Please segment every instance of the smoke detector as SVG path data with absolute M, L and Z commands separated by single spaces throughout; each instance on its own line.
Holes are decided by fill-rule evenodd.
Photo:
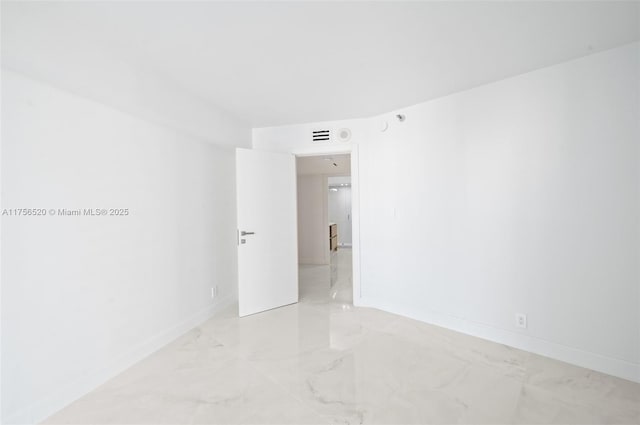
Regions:
M 347 128 L 342 128 L 338 130 L 337 134 L 338 140 L 342 142 L 346 142 L 350 140 L 351 138 L 351 130 Z

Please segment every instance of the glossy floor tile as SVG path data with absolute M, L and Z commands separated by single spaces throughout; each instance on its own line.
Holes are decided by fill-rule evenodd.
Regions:
M 640 385 L 374 309 L 352 307 L 351 251 L 341 248 L 332 258 L 332 266 L 300 266 L 300 303 L 240 319 L 235 308 L 229 308 L 51 417 L 45 423 L 189 424 L 193 423 L 346 424 L 375 423 L 396 424 L 513 423 L 552 424 L 640 423 Z

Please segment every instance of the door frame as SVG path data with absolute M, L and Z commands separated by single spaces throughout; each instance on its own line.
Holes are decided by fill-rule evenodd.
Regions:
M 330 155 L 351 154 L 351 186 L 352 242 L 352 271 L 353 293 L 353 302 L 354 306 L 362 306 L 360 255 L 360 190 L 359 167 L 358 145 L 354 144 L 340 146 L 320 146 L 308 147 L 290 152 L 296 157 L 321 156 Z M 296 202 L 298 201 L 296 194 Z

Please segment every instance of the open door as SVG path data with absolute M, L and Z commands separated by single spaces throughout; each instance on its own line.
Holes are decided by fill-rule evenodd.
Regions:
M 282 154 L 237 148 L 236 154 L 237 215 L 238 231 L 238 256 L 239 316 L 244 316 L 298 302 L 298 276 L 296 182 L 295 156 L 288 154 Z

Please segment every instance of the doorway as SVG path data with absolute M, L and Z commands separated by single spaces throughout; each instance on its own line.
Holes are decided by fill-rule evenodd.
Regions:
M 353 229 L 352 220 L 351 153 L 296 157 L 298 231 L 299 301 L 315 304 L 320 303 L 337 303 L 344 306 L 353 306 L 353 258 L 352 253 Z

